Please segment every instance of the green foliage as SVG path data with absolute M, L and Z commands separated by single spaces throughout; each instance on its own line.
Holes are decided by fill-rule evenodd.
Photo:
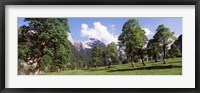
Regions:
M 69 63 L 69 57 L 70 59 L 69 51 L 64 47 L 65 46 L 61 44 L 61 45 L 58 46 L 56 50 L 55 48 L 54 60 L 55 58 L 57 60 L 57 64 L 56 65 L 61 67 L 62 65 L 67 63 L 68 61 Z
M 42 57 L 42 61 L 40 62 L 42 62 L 41 69 L 44 70 L 46 66 L 47 67 L 51 65 L 50 64 L 52 63 L 52 57 L 48 56 L 50 55 L 46 55 Z
M 78 64 L 78 66 L 81 70 L 84 66 L 84 62 L 83 61 L 79 61 Z
M 157 62 L 157 57 L 159 54 L 160 52 L 161 54 L 161 49 L 162 51 L 160 44 L 157 40 L 153 38 L 154 39 L 150 39 L 147 46 L 147 54 L 150 58 L 154 58 L 155 62 Z
M 133 63 L 134 59 L 133 59 L 137 54 L 141 54 L 139 55 L 143 56 L 143 47 L 147 40 L 147 37 L 145 35 L 145 31 L 143 30 L 142 29 L 140 26 L 138 21 L 134 19 L 130 19 L 126 22 L 125 22 L 124 26 L 123 24 L 122 32 L 118 38 L 118 41 L 119 39 L 121 45 L 124 46 L 125 46 L 125 52 L 127 56 L 127 59 L 133 64 L 131 65 L 135 65 Z
M 175 57 L 182 56 L 180 49 L 174 42 L 171 46 L 171 48 L 167 51 L 169 51 L 168 54 L 168 56 L 174 58 Z
M 164 63 L 166 63 L 166 59 L 165 61 L 167 52 L 167 46 L 171 43 L 172 43 L 175 38 L 174 36 L 174 32 L 171 32 L 169 28 L 166 27 L 162 24 L 161 26 L 160 24 L 156 30 L 157 31 L 153 38 L 157 40 L 160 45 L 162 46 L 162 51 L 164 55 L 163 57 L 164 61 Z
M 59 67 L 54 70 L 65 68 L 66 67 L 66 63 L 69 62 L 71 52 L 69 42 L 67 38 L 67 32 L 69 32 L 68 22 L 66 18 L 25 18 L 24 21 L 29 23 L 28 24 L 28 25 L 21 26 L 18 30 L 18 38 L 19 36 L 18 44 L 19 44 L 18 48 L 19 56 L 19 60 L 22 60 L 29 65 L 36 63 L 37 65 L 34 69 L 35 72 L 38 69 L 44 69 L 46 66 L 51 65 L 57 65 L 53 67 Z
M 18 45 L 18 58 L 21 59 L 26 59 L 27 57 L 28 51 L 29 53 L 29 48 L 25 45 Z
M 44 51 L 47 55 L 52 56 L 53 56 L 53 53 L 52 50 L 53 52 L 52 48 L 44 48 Z
M 116 60 L 117 56 L 117 48 L 115 43 L 113 41 L 112 43 L 108 45 L 105 51 L 107 57 L 111 57 L 111 58 L 113 61 Z
M 35 67 L 31 65 L 31 66 L 28 67 L 28 72 L 33 72 L 35 69 Z
M 110 67 L 112 63 L 117 64 L 118 63 L 117 60 L 117 45 L 113 42 L 111 42 L 106 48 L 104 56 L 105 61 L 104 59 L 105 63 L 110 62 L 108 63 L 108 67 Z M 110 59 L 111 59 L 111 61 L 107 61 Z M 107 64 L 103 64 L 105 65 Z
M 91 57 L 92 60 L 91 64 L 96 67 L 103 61 L 101 61 L 102 59 L 102 49 L 100 47 L 96 46 L 95 48 L 94 46 L 94 50 L 93 48 L 91 55 L 92 53 L 92 59 Z
M 169 28 L 166 27 L 162 24 L 161 26 L 160 24 L 156 30 L 157 31 L 155 35 L 154 36 L 155 39 L 159 41 L 158 42 L 162 44 L 163 45 L 167 45 L 171 43 L 173 39 L 174 41 L 175 37 L 173 36 L 174 34 L 174 32 L 171 32 Z

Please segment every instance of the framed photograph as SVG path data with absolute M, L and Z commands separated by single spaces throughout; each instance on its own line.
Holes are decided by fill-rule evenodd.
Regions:
M 67 92 L 71 93 L 82 92 L 107 92 L 127 93 L 134 92 L 139 93 L 144 92 L 161 93 L 159 92 L 186 93 L 195 93 L 200 92 L 199 83 L 200 67 L 199 62 L 199 40 L 200 4 L 199 0 L 166 0 L 162 1 L 156 0 L 106 0 L 46 0 L 35 1 L 15 0 L 5 0 L 1 2 L 0 37 L 0 57 L 1 61 L 0 78 L 1 85 L 0 90 L 3 93 L 16 93 L 39 92 L 44 93 L 48 92 L 55 93 Z

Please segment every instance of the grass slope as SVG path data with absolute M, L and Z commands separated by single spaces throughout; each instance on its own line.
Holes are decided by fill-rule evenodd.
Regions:
M 90 70 L 70 70 L 58 72 L 52 72 L 44 74 L 46 75 L 182 75 L 182 58 L 172 58 L 174 59 L 169 59 L 167 60 L 167 64 L 163 64 L 163 61 L 155 62 L 146 62 L 146 65 L 144 66 L 140 63 L 136 63 L 134 68 L 133 66 L 132 68 L 131 64 L 128 64 L 114 65 L 110 68 L 101 67 L 97 68 L 90 68 Z

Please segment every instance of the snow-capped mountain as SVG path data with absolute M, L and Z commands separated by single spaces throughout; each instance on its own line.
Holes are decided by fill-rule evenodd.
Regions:
M 106 48 L 106 45 L 102 42 L 101 41 L 94 38 L 90 38 L 89 40 L 83 41 L 74 41 L 72 42 L 70 41 L 75 48 L 79 51 L 82 49 L 90 50 L 91 49 L 95 47 L 96 46 L 103 48 Z
M 72 51 L 72 61 L 75 62 L 79 62 L 80 60 L 86 62 L 86 63 L 89 62 L 89 61 L 91 57 L 91 52 L 94 47 L 97 46 L 104 49 L 106 48 L 106 45 L 102 42 L 99 40 L 92 38 L 88 39 L 90 40 L 82 41 L 77 41 L 73 40 L 73 41 L 69 39 Z
M 100 40 L 93 38 L 88 39 L 90 40 L 80 41 L 74 40 L 71 35 L 71 33 L 68 33 L 68 40 L 70 41 L 74 48 L 78 50 L 79 51 L 83 49 L 89 50 L 88 49 L 90 50 L 96 46 L 100 47 L 101 48 L 106 48 L 106 45 L 102 42 Z

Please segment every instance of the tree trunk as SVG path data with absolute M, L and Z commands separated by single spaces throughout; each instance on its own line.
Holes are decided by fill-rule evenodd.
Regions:
M 36 68 L 34 70 L 34 75 L 35 75 L 39 74 L 41 65 L 42 63 L 41 62 L 41 58 L 43 57 L 39 57 L 35 59 L 37 63 L 36 66 Z
M 142 59 L 142 63 L 144 67 L 145 66 L 144 59 Z
M 32 74 L 37 75 L 38 75 L 40 71 L 40 69 L 39 69 L 41 65 L 39 64 L 41 63 L 37 63 L 35 70 L 34 68 L 34 73 Z
M 106 64 L 107 62 L 105 58 L 104 61 L 104 65 L 106 69 Z
M 90 63 L 88 63 L 87 66 L 87 70 L 91 69 L 90 68 Z
M 142 55 L 141 58 L 143 66 L 145 66 L 144 59 Z
M 165 65 L 166 63 L 166 46 L 164 44 L 163 51 L 164 52 L 163 59 Z
M 158 62 L 157 57 L 158 56 L 154 55 L 155 62 Z
M 140 48 L 140 55 L 142 62 L 143 66 L 145 66 L 143 54 L 142 56 L 142 50 Z
M 109 69 L 111 66 L 111 62 L 109 62 L 108 67 Z
M 130 62 L 131 60 L 131 64 L 134 68 L 134 61 L 132 56 L 131 58 Z
M 34 72 L 34 75 L 38 75 L 40 71 L 39 68 L 36 68 Z

